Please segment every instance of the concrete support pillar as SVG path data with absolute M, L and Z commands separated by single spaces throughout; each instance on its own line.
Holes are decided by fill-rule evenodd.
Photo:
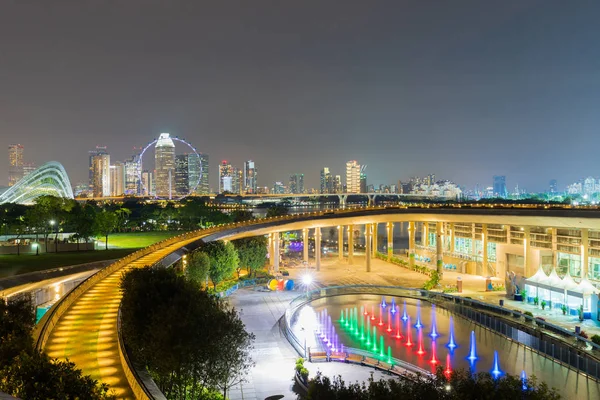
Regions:
M 339 207 L 343 209 L 346 208 L 346 203 L 348 195 L 338 195 L 339 201 Z
M 534 274 L 533 267 L 531 260 L 531 244 L 530 231 L 530 227 L 524 227 L 524 268 L 525 278 L 529 278 Z
M 477 260 L 476 245 L 476 232 L 475 223 L 472 223 L 472 232 L 471 238 L 472 240 L 471 255 L 474 260 Z
M 303 238 L 303 261 L 307 263 L 308 263 L 309 259 L 309 245 L 308 234 L 308 230 L 309 229 L 305 228 L 302 230 Z
M 428 239 L 428 222 L 423 222 L 422 225 L 422 230 L 421 245 L 427 247 L 429 242 Z
M 371 224 L 365 224 L 365 239 L 366 245 L 365 249 L 366 265 L 366 272 L 371 272 L 371 250 L 372 232 L 372 228 Z
M 347 229 L 348 241 L 348 262 L 349 264 L 353 264 L 354 246 L 354 239 L 353 234 L 354 226 L 352 225 L 348 225 Z
M 371 251 L 372 257 L 376 257 L 377 250 L 378 246 L 378 236 L 377 238 L 378 232 L 378 223 L 373 223 L 372 226 L 372 247 Z
M 558 255 L 557 232 L 557 228 L 551 228 L 552 242 L 552 248 L 553 262 L 552 264 L 554 269 L 555 269 L 558 263 Z
M 269 233 L 268 236 L 268 249 L 269 261 L 269 265 L 272 266 L 274 265 L 274 250 L 273 252 L 274 247 L 273 238 L 274 234 L 273 233 Z
M 589 269 L 589 233 L 587 228 L 581 228 L 581 242 L 582 240 L 581 249 L 581 278 L 583 279 L 588 277 Z
M 441 278 L 443 274 L 443 222 L 436 222 L 436 269 Z
M 415 239 L 416 233 L 415 226 L 415 222 L 411 221 L 409 223 L 409 230 L 408 228 L 409 234 L 409 265 L 412 269 L 415 265 Z
M 319 228 L 315 228 L 315 258 L 316 270 L 320 272 L 321 260 L 321 229 Z
M 487 243 L 488 245 L 487 225 L 483 223 L 482 228 L 482 261 L 483 265 L 482 274 L 483 276 L 487 276 L 489 272 L 488 269 L 488 248 Z
M 393 255 L 393 235 L 394 225 L 392 222 L 388 222 L 386 228 L 387 226 L 387 261 L 390 262 Z
M 279 272 L 279 262 L 280 254 L 279 250 L 280 244 L 280 236 L 278 232 L 273 234 L 274 235 L 273 240 L 273 251 L 274 259 L 273 268 L 275 273 Z
M 337 227 L 338 231 L 338 250 L 339 260 L 342 261 L 344 257 L 344 228 L 343 226 L 339 226 Z
M 455 230 L 454 223 L 450 223 L 449 233 L 450 237 L 450 252 L 453 254 L 455 251 Z

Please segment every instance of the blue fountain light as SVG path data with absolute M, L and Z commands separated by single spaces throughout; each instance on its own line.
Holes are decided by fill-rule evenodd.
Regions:
M 382 300 L 381 305 L 382 308 L 386 308 L 387 305 L 385 300 L 385 296 L 382 296 Z
M 390 310 L 392 314 L 395 314 L 396 312 L 396 307 L 395 300 L 396 299 L 392 298 L 391 306 L 391 310 Z
M 473 364 L 478 358 L 476 354 L 476 353 L 475 332 L 473 331 L 471 332 L 470 351 L 469 356 L 466 358 Z
M 435 305 L 432 305 L 431 318 L 432 324 L 432 328 L 430 333 L 429 336 L 434 340 L 439 336 L 436 330 L 436 320 Z
M 493 368 L 491 372 L 492 376 L 496 379 L 497 379 L 504 373 L 500 370 L 499 366 L 499 362 L 498 353 L 496 350 L 494 353 L 494 359 Z
M 406 307 L 406 301 L 404 301 L 403 310 L 403 316 L 401 318 L 405 323 L 408 319 L 408 317 Z
M 454 339 L 454 334 L 453 319 L 450 315 L 450 321 L 449 328 L 450 326 L 449 340 L 447 345 L 445 346 L 450 349 L 451 353 L 457 346 Z
M 527 377 L 525 371 L 523 370 L 521 374 L 522 386 L 523 391 L 526 391 L 528 389 L 527 382 Z
M 420 311 L 420 306 L 418 303 L 417 308 L 417 320 L 415 326 L 415 328 L 420 329 L 423 327 L 422 322 L 421 324 Z

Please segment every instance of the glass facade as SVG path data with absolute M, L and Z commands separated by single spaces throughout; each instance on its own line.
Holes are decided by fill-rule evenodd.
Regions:
M 556 269 L 559 276 L 565 276 L 568 270 L 572 277 L 579 277 L 581 273 L 581 257 L 580 255 L 565 253 L 558 252 L 557 255 L 558 260 Z

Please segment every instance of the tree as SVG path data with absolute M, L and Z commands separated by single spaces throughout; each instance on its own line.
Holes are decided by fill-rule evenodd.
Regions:
M 234 274 L 239 264 L 239 260 L 237 252 L 235 248 L 231 242 L 217 241 L 213 241 L 208 243 L 204 246 L 203 251 L 207 253 L 210 259 L 210 263 L 209 276 L 213 284 L 215 290 L 218 283 Z
M 72 230 L 75 234 L 73 235 L 77 244 L 77 251 L 81 250 L 80 249 L 79 245 L 81 240 L 84 240 L 85 243 L 96 234 L 95 228 L 96 228 L 95 224 L 97 209 L 92 205 L 87 203 L 83 206 L 79 204 L 72 209 L 70 215 L 70 225 Z
M 289 211 L 287 207 L 279 205 L 277 205 L 271 207 L 267 209 L 266 217 L 276 217 L 280 216 L 287 215 Z
M 252 212 L 247 210 L 235 210 L 235 211 L 231 213 L 231 215 L 233 222 L 240 222 L 249 221 L 254 219 L 254 216 Z
M 255 275 L 256 271 L 263 267 L 266 261 L 267 253 L 267 239 L 263 236 L 255 236 L 257 237 L 244 238 L 232 241 L 237 250 L 239 258 L 239 267 L 246 267 L 250 275 Z
M 108 238 L 110 233 L 114 232 L 117 226 L 118 220 L 117 214 L 111 211 L 104 210 L 96 214 L 95 223 L 95 230 L 101 234 L 105 237 L 105 249 L 108 250 Z
M 185 272 L 187 278 L 201 285 L 206 282 L 209 273 L 210 267 L 210 257 L 205 252 L 197 251 L 192 253 L 188 262 L 187 268 Z

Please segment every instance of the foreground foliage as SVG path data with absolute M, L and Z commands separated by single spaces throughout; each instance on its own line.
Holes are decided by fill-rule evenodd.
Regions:
M 0 300 L 0 390 L 23 400 L 74 399 L 104 400 L 114 398 L 109 392 L 108 386 L 97 382 L 88 376 L 83 376 L 81 370 L 77 369 L 73 363 L 49 358 L 46 354 L 38 352 L 34 348 L 31 333 L 34 326 L 34 317 L 32 305 L 28 299 L 16 299 L 6 303 Z
M 308 399 L 313 400 L 390 400 L 394 399 L 413 400 L 502 400 L 514 399 L 535 400 L 557 400 L 561 398 L 555 388 L 550 389 L 545 383 L 537 383 L 535 377 L 528 379 L 525 385 L 520 377 L 507 374 L 495 380 L 489 373 L 472 374 L 468 371 L 462 370 L 457 370 L 453 372 L 448 380 L 439 366 L 436 375 L 431 377 L 414 375 L 409 379 L 370 380 L 366 383 L 345 383 L 339 375 L 332 380 L 319 374 L 309 381 Z
M 230 388 L 244 379 L 253 362 L 250 357 L 254 335 L 247 333 L 235 310 L 229 308 L 217 298 L 200 289 L 199 284 L 176 274 L 173 270 L 144 268 L 133 270 L 124 275 L 121 285 L 123 291 L 122 310 L 122 330 L 129 352 L 134 360 L 146 367 L 165 396 L 170 399 L 200 399 L 212 396 L 217 389 L 225 397 Z

